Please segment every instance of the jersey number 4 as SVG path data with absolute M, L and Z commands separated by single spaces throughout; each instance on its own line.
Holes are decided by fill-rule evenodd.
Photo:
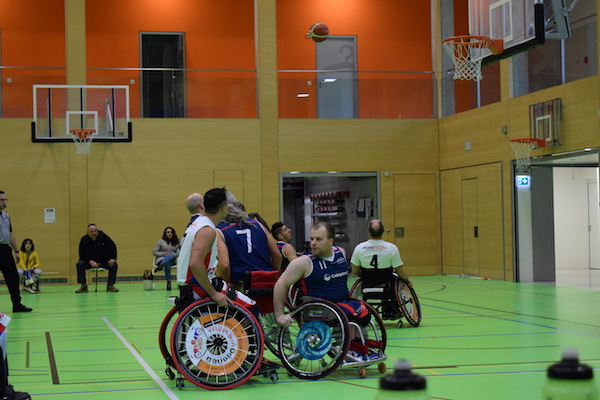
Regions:
M 369 264 L 369 265 L 374 267 L 374 269 L 377 269 L 378 267 L 378 255 L 373 255 L 373 256 Z

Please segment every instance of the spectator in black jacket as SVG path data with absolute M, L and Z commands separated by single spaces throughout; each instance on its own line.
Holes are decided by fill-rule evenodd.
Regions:
M 82 286 L 75 293 L 84 293 L 88 292 L 86 277 L 86 270 L 93 268 L 103 268 L 109 271 L 107 287 L 106 292 L 116 292 L 120 291 L 113 285 L 115 284 L 118 267 L 116 260 L 117 256 L 117 249 L 115 244 L 111 238 L 102 231 L 99 230 L 95 224 L 89 224 L 87 228 L 87 234 L 81 238 L 79 246 L 79 260 L 76 265 L 77 269 L 78 281 Z

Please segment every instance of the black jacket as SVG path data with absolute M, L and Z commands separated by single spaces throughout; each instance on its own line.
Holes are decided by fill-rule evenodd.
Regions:
M 87 263 L 91 260 L 95 261 L 98 263 L 103 264 L 110 259 L 117 259 L 117 249 L 116 245 L 111 238 L 102 231 L 99 231 L 97 239 L 93 242 L 88 235 L 85 235 L 81 238 L 79 246 L 79 258 Z

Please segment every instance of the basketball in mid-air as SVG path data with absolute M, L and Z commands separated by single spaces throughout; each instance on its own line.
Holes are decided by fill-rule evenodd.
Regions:
M 312 25 L 309 29 L 308 34 L 307 32 L 306 37 L 311 39 L 316 42 L 322 42 L 327 39 L 329 34 L 329 30 L 326 24 L 321 22 L 317 22 Z

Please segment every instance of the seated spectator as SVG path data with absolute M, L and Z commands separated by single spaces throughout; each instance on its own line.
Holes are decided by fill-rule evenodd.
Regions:
M 155 258 L 155 264 L 157 267 L 157 271 L 164 269 L 167 283 L 167 290 L 171 291 L 171 267 L 176 264 L 180 246 L 180 242 L 173 227 L 166 227 L 163 232 L 163 234 L 154 247 L 153 254 Z
M 98 229 L 95 224 L 89 224 L 87 230 L 87 234 L 81 238 L 79 246 L 79 260 L 76 265 L 77 270 L 78 282 L 82 285 L 75 293 L 88 293 L 86 277 L 86 270 L 93 268 L 103 268 L 108 269 L 109 273 L 106 292 L 116 292 L 120 291 L 114 285 L 116 281 L 118 266 L 116 261 L 117 255 L 117 247 L 113 240 L 106 234 Z
M 24 290 L 30 293 L 35 294 L 37 290 L 37 283 L 42 273 L 40 266 L 40 261 L 33 242 L 31 238 L 24 239 L 20 248 L 20 256 L 17 270 L 19 275 L 19 281 L 22 285 Z

